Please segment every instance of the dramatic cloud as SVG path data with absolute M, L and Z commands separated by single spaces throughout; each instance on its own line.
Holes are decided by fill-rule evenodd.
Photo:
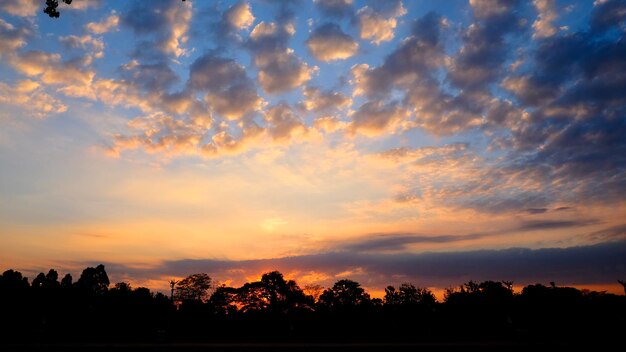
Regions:
M 86 30 L 94 34 L 103 34 L 117 29 L 119 24 L 120 19 L 116 12 L 112 11 L 110 15 L 99 22 L 92 22 L 88 23 L 85 27 Z
M 0 82 L 0 103 L 10 105 L 17 106 L 25 110 L 34 117 L 39 118 L 44 118 L 54 113 L 61 113 L 67 111 L 67 106 L 57 99 L 47 93 L 42 89 L 40 84 L 31 80 L 18 81 L 14 87 Z
M 352 104 L 352 100 L 342 93 L 330 91 L 324 91 L 317 87 L 308 86 L 304 89 L 303 93 L 305 100 L 303 101 L 303 105 L 306 110 L 321 113 L 330 113 L 350 107 Z
M 397 25 L 397 18 L 406 14 L 406 10 L 403 6 L 400 0 L 388 1 L 390 2 L 377 3 L 377 7 L 371 7 L 365 6 L 358 11 L 358 21 L 361 39 L 368 40 L 377 45 L 383 42 L 388 41 L 394 38 L 394 32 Z
M 463 36 L 463 44 L 457 55 L 453 59 L 448 72 L 448 79 L 455 86 L 463 90 L 485 89 L 487 85 L 493 82 L 500 76 L 503 65 L 509 52 L 506 45 L 505 35 L 521 31 L 523 22 L 517 12 L 518 1 L 499 0 L 495 1 L 485 0 L 475 0 L 470 2 L 474 10 L 474 15 L 477 21 L 467 28 Z
M 358 50 L 358 43 L 342 31 L 339 25 L 332 23 L 327 23 L 315 29 L 306 43 L 312 56 L 321 61 L 343 60 L 355 55 Z
M 18 1 L 8 0 L 0 0 L 0 10 L 4 11 L 14 16 L 19 16 L 24 17 L 29 16 L 33 16 L 43 9 L 42 7 L 43 5 L 41 1 L 37 0 L 22 0 Z
M 74 35 L 70 35 L 59 38 L 60 42 L 70 48 L 79 48 L 85 50 L 89 50 L 94 58 L 102 58 L 104 55 L 104 51 L 105 45 L 101 38 L 95 38 L 89 35 L 79 36 Z
M 237 119 L 242 117 L 251 112 L 260 110 L 264 103 L 262 99 L 258 96 L 253 83 L 247 76 L 244 68 L 231 59 L 227 59 L 215 56 L 212 54 L 206 54 L 197 59 L 190 67 L 190 75 L 188 86 L 195 90 L 208 91 L 205 100 L 213 110 L 222 116 L 229 119 Z
M 557 11 L 554 0 L 536 0 L 533 2 L 538 12 L 538 17 L 533 24 L 533 28 L 535 31 L 532 38 L 543 38 L 552 36 L 556 34 L 557 30 L 553 23 L 558 17 Z
M 326 16 L 336 18 L 342 18 L 346 17 L 350 18 L 354 16 L 353 1 L 351 0 L 314 0 L 314 2 L 323 15 Z
M 612 27 L 623 26 L 626 22 L 626 3 L 622 0 L 609 0 L 605 1 L 594 1 L 594 9 L 590 23 L 592 32 L 604 32 Z
M 592 241 L 598 242 L 617 241 L 621 241 L 626 240 L 626 224 L 622 224 L 615 226 L 598 231 L 592 233 L 587 235 L 587 238 Z
M 407 111 L 396 104 L 393 103 L 385 104 L 379 101 L 371 101 L 362 105 L 352 116 L 353 121 L 351 125 L 351 130 L 354 132 L 359 132 L 368 135 L 373 135 L 380 134 L 389 130 L 394 130 L 408 115 Z
M 265 119 L 268 125 L 268 132 L 274 140 L 281 141 L 287 141 L 296 135 L 306 133 L 307 129 L 301 119 L 291 107 L 283 103 L 282 103 L 268 109 L 267 113 L 265 115 Z
M 72 4 L 66 8 L 68 9 L 77 10 L 79 11 L 88 9 L 93 8 L 97 8 L 101 6 L 102 4 L 102 0 L 79 0 L 72 2 Z
M 248 46 L 253 54 L 253 62 L 259 71 L 258 76 L 258 81 L 262 88 L 267 92 L 273 94 L 283 93 L 299 87 L 311 79 L 311 76 L 314 70 L 296 56 L 293 50 L 287 47 L 287 43 L 289 39 L 294 33 L 295 29 L 291 23 L 281 24 L 260 22 L 252 31 L 248 42 Z
M 626 186 L 625 159 L 621 157 L 626 149 L 626 145 L 619 136 L 626 130 L 625 120 L 617 117 L 624 115 L 626 103 L 624 89 L 626 77 L 623 73 L 626 65 L 623 59 L 626 50 L 623 33 L 611 35 L 607 32 L 593 41 L 590 36 L 597 36 L 598 32 L 579 32 L 568 35 L 544 38 L 533 57 L 534 70 L 504 78 L 502 85 L 514 94 L 519 103 L 531 105 L 535 111 L 526 119 L 522 120 L 512 131 L 511 143 L 517 151 L 515 169 L 533 169 L 544 179 L 559 179 L 559 187 L 567 188 L 590 201 L 611 201 L 616 191 Z M 612 15 L 607 17 L 608 12 L 613 13 L 620 2 L 606 2 L 595 7 L 591 15 L 592 31 L 608 31 L 620 25 L 623 19 Z M 550 165 L 550 169 L 542 170 L 540 165 Z M 586 55 L 574 55 L 583 51 Z
M 187 33 L 192 15 L 192 7 L 191 2 L 182 3 L 173 1 L 165 1 L 153 2 L 135 1 L 125 10 L 121 19 L 122 23 L 130 27 L 136 34 L 144 36 L 153 37 L 154 42 L 154 46 L 164 53 L 178 57 L 186 53 L 186 49 L 182 46 L 188 41 Z
M 255 19 L 252 13 L 250 6 L 247 2 L 239 2 L 234 5 L 224 12 L 223 17 L 223 21 L 226 25 L 235 30 L 246 29 L 250 27 L 253 23 Z
M 300 278 L 322 276 L 329 282 L 349 274 L 371 282 L 425 276 L 434 284 L 446 285 L 483 277 L 477 273 L 539 260 L 558 282 L 582 272 L 582 282 L 593 283 L 591 270 L 573 262 L 573 256 L 611 256 L 624 239 L 626 165 L 626 1 L 600 0 L 584 4 L 568 1 L 470 0 L 451 9 L 429 2 L 321 0 L 315 1 L 232 1 L 221 3 L 194 1 L 77 1 L 61 7 L 61 19 L 50 19 L 42 13 L 42 1 L 0 1 L 0 159 L 2 166 L 0 197 L 0 228 L 12 236 L 0 236 L 0 257 L 23 262 L 31 254 L 46 259 L 66 252 L 65 243 L 84 245 L 83 256 L 106 253 L 107 258 L 139 258 L 127 241 L 140 242 L 146 267 L 165 259 L 174 267 L 176 258 L 282 258 L 265 261 L 211 261 L 225 270 L 241 270 L 243 280 L 275 265 Z M 100 242 L 62 240 L 83 232 L 108 233 Z M 532 263 L 509 279 L 534 280 L 530 270 L 548 272 Z M 169 239 L 172 233 L 188 236 L 190 247 Z M 442 267 L 431 278 L 420 265 Z M 540 247 L 573 245 L 588 247 L 536 250 Z M 534 249 L 492 251 L 515 245 Z M 233 271 L 217 271 L 226 280 Z M 549 263 L 548 256 L 561 260 L 560 264 Z M 425 250 L 457 252 L 425 254 Z M 467 248 L 487 250 L 469 253 Z
M 204 125 L 198 125 L 191 122 L 180 119 L 176 119 L 168 115 L 157 113 L 140 118 L 136 118 L 129 122 L 129 127 L 141 133 L 130 136 L 116 135 L 113 147 L 111 149 L 111 153 L 118 154 L 120 150 L 127 149 L 132 149 L 140 147 L 149 152 L 158 152 L 180 154 L 195 154 L 206 136 L 207 130 Z
M 432 243 L 445 243 L 476 240 L 490 235 L 488 234 L 449 235 L 442 235 L 428 236 L 416 234 L 402 234 L 398 235 L 379 235 L 367 236 L 370 238 L 346 245 L 344 249 L 351 252 L 384 252 L 391 251 L 396 252 L 409 250 L 409 246 L 413 244 Z
M 26 44 L 26 40 L 27 36 L 32 32 L 27 26 L 15 26 L 1 19 L 0 20 L 0 57 L 12 54 L 18 49 L 22 47 Z
M 445 63 L 445 53 L 441 38 L 441 32 L 446 26 L 446 22 L 438 15 L 434 13 L 428 13 L 416 22 L 413 29 L 413 35 L 402 42 L 398 48 L 386 57 L 384 62 L 380 67 L 372 68 L 365 64 L 354 66 L 352 72 L 355 87 L 353 92 L 354 96 L 365 95 L 375 100 L 383 98 L 388 98 L 394 89 L 404 93 L 404 108 L 412 111 L 415 115 L 414 127 L 420 127 L 438 134 L 449 134 L 479 125 L 484 101 L 487 97 L 470 94 L 464 94 L 453 96 L 443 90 L 439 81 L 435 74 Z
M 172 85 L 178 81 L 179 79 L 175 72 L 166 64 L 162 62 L 151 64 L 142 64 L 136 61 L 133 61 L 128 64 L 122 65 L 120 69 L 121 75 L 125 82 L 130 82 L 143 90 L 149 92 L 162 92 L 167 90 Z
M 11 63 L 17 70 L 30 77 L 39 77 L 45 84 L 62 85 L 85 85 L 90 83 L 96 73 L 84 66 L 85 62 L 80 60 L 76 61 L 61 61 L 61 56 L 57 54 L 51 54 L 40 51 L 28 51 L 12 59 Z
M 156 267 L 143 269 L 113 263 L 107 264 L 107 271 L 114 277 L 128 276 L 137 278 L 183 277 L 196 272 L 206 272 L 219 281 L 240 285 L 247 281 L 249 277 L 256 277 L 265 272 L 278 269 L 301 284 L 308 284 L 311 280 L 328 288 L 337 280 L 348 278 L 358 281 L 370 290 L 380 290 L 388 285 L 407 281 L 423 287 L 444 288 L 459 285 L 470 280 L 478 281 L 491 280 L 511 280 L 518 286 L 539 283 L 547 284 L 555 279 L 558 285 L 588 285 L 612 283 L 616 277 L 623 277 L 626 264 L 626 241 L 609 243 L 579 247 L 534 249 L 516 248 L 511 249 L 412 254 L 367 254 L 348 251 L 260 260 L 231 261 L 225 260 L 179 260 L 167 261 Z
M 444 63 L 444 55 L 443 46 L 440 42 L 440 32 L 443 24 L 441 18 L 434 13 L 430 13 L 417 22 L 414 31 L 414 36 L 408 38 L 394 51 L 386 57 L 384 63 L 379 67 L 371 68 L 366 64 L 357 65 L 352 69 L 355 85 L 354 95 L 379 96 L 389 94 L 392 88 L 406 89 L 421 82 L 427 84 L 432 81 L 432 71 Z

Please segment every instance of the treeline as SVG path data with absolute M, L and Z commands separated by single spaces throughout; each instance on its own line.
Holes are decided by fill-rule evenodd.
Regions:
M 388 286 L 383 299 L 373 298 L 355 281 L 344 279 L 325 289 L 318 285 L 300 287 L 294 280 L 286 280 L 279 271 L 265 273 L 259 281 L 247 283 L 237 288 L 214 284 L 208 274 L 194 274 L 182 280 L 171 282 L 171 295 L 155 293 L 144 287 L 132 288 L 130 284 L 122 282 L 112 285 L 103 265 L 85 269 L 76 281 L 68 274 L 61 279 L 55 270 L 39 274 L 31 283 L 19 272 L 7 269 L 0 278 L 0 338 L 3 343 L 91 342 L 170 342 L 181 341 L 224 342 L 347 342 L 508 341 L 611 340 L 622 338 L 626 327 L 626 297 L 603 292 L 583 291 L 573 288 L 537 284 L 524 287 L 520 293 L 514 293 L 510 282 L 470 282 L 447 290 L 443 302 L 438 302 L 431 291 L 406 283 L 398 287 Z

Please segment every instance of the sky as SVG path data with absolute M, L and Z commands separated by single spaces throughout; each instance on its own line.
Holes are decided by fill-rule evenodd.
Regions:
M 221 284 L 236 285 L 259 278 L 264 271 L 279 270 L 302 285 L 317 283 L 327 287 L 341 278 L 355 279 L 375 295 L 386 286 L 408 282 L 438 290 L 472 280 L 512 280 L 515 286 L 547 282 L 621 293 L 617 280 L 626 277 L 626 0 L 566 1 L 555 0 L 383 1 L 337 0 L 293 1 L 115 1 L 79 0 L 59 5 L 60 18 L 47 17 L 40 0 L 0 0 L 0 270 L 17 269 L 31 277 L 50 268 L 78 276 L 83 268 L 104 263 L 112 281 L 167 291 L 169 280 L 204 271 Z

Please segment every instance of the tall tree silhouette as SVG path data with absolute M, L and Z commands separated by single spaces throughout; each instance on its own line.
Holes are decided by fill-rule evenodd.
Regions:
M 320 295 L 319 303 L 323 306 L 333 309 L 353 308 L 370 303 L 370 296 L 363 289 L 358 282 L 347 279 L 343 279 L 336 282 L 333 287 L 326 290 Z
M 404 283 L 396 290 L 394 286 L 389 286 L 385 289 L 384 304 L 392 306 L 406 306 L 420 304 L 432 306 L 436 303 L 436 299 L 433 293 L 429 290 L 425 288 L 418 288 L 409 283 Z
M 181 280 L 176 283 L 176 299 L 183 301 L 189 300 L 192 301 L 200 301 L 205 302 L 209 297 L 209 291 L 212 286 L 212 279 L 207 273 L 195 273 Z
M 100 264 L 94 268 L 93 267 L 89 267 L 83 270 L 80 277 L 76 283 L 76 286 L 82 291 L 91 293 L 96 294 L 102 294 L 107 291 L 110 284 L 109 278 L 106 272 L 104 264 Z

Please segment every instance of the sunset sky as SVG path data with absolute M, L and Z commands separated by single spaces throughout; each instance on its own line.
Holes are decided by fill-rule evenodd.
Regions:
M 165 290 L 170 279 L 204 271 L 221 283 L 239 285 L 275 268 L 302 285 L 316 282 L 328 287 L 337 279 L 352 278 L 374 293 L 406 281 L 438 290 L 470 280 L 513 280 L 517 287 L 538 281 L 621 292 L 617 279 L 626 279 L 626 1 L 480 1 L 365 1 L 353 0 L 281 1 L 111 1 L 79 0 L 59 5 L 60 18 L 47 17 L 42 0 L 0 0 L 0 272 L 13 267 L 31 277 L 50 268 L 78 275 L 84 267 L 104 263 L 112 281 Z

